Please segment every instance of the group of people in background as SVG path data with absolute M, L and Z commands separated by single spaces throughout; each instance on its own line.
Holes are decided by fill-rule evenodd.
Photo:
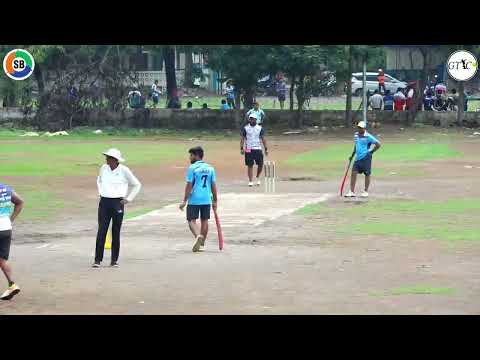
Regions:
M 377 78 L 379 86 L 377 91 L 376 89 L 373 95 L 367 92 L 368 105 L 372 110 L 399 111 L 408 111 L 414 106 L 414 102 L 416 87 L 414 84 L 408 84 L 406 88 L 398 88 L 394 94 L 385 88 L 385 75 L 383 71 L 379 71 Z M 440 111 L 455 110 L 459 102 L 459 95 L 455 89 L 452 89 L 450 95 L 447 91 L 447 87 L 442 82 L 438 82 L 435 77 L 435 80 L 429 83 L 426 87 L 423 93 L 423 100 L 420 106 L 424 111 Z M 465 92 L 464 111 L 467 111 L 469 97 L 468 93 Z

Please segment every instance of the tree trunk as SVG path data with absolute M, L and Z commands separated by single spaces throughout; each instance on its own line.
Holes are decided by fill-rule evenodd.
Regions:
M 167 87 L 167 100 L 171 99 L 171 97 L 177 94 L 177 88 L 175 68 L 175 51 L 173 47 L 168 46 L 164 48 L 164 56 L 165 68 Z
M 457 122 L 459 126 L 461 126 L 463 122 L 464 118 L 464 109 L 465 101 L 464 86 L 465 82 L 461 81 L 459 82 L 458 83 L 458 90 L 459 94 L 457 108 L 458 106 L 457 113 Z
M 138 45 L 136 49 L 135 60 L 135 64 L 134 62 L 135 67 L 134 70 L 139 72 L 142 66 L 142 46 L 140 45 Z
M 423 99 L 423 91 L 426 85 L 426 81 L 428 74 L 430 62 L 428 56 L 428 50 L 420 47 L 420 51 L 423 57 L 423 70 L 421 74 L 421 78 L 417 84 L 417 88 L 415 92 L 414 99 L 412 107 L 408 110 L 407 119 L 407 125 L 412 125 L 415 121 L 417 113 Z
M 244 95 L 244 105 L 245 109 L 249 109 L 253 108 L 254 96 L 254 89 L 251 87 L 249 87 L 245 90 Z
M 291 84 L 290 91 L 289 96 L 290 94 L 290 110 L 293 111 L 294 109 L 294 97 L 295 81 L 295 77 L 296 76 L 292 75 L 291 80 Z
M 346 106 L 345 121 L 345 125 L 347 128 L 351 126 L 352 122 L 352 86 L 351 75 L 353 72 L 353 62 L 352 45 L 349 45 L 348 50 L 348 72 L 347 77 L 346 100 Z
M 187 88 L 193 88 L 193 65 L 192 52 L 190 51 L 186 51 L 185 54 L 185 75 L 184 86 Z
M 297 128 L 301 128 L 303 124 L 303 107 L 305 100 L 305 76 L 303 75 L 299 77 L 299 80 L 296 94 L 297 96 L 297 101 L 298 103 L 296 117 L 296 122 L 295 127 Z
M 34 76 L 37 83 L 39 93 L 39 97 L 41 97 L 43 95 L 45 87 L 42 69 L 40 65 L 38 64 L 34 64 L 36 65 L 35 67 Z
M 303 75 L 299 77 L 298 85 L 296 93 L 297 101 L 297 110 L 301 111 L 302 109 L 303 111 L 303 107 L 305 100 L 305 82 L 304 84 L 305 76 Z

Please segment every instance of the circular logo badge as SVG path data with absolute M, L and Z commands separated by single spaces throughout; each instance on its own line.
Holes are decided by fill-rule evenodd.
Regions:
M 14 49 L 7 53 L 3 61 L 3 68 L 6 75 L 10 78 L 14 80 L 22 80 L 26 79 L 31 76 L 34 70 L 35 64 L 34 58 L 28 51 L 21 49 Z
M 474 77 L 477 71 L 478 67 L 478 63 L 476 58 L 471 52 L 464 50 L 453 52 L 448 59 L 447 64 L 447 70 L 450 76 L 454 79 L 458 81 L 467 81 Z

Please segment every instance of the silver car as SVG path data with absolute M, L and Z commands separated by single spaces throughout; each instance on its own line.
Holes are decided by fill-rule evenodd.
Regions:
M 387 74 L 385 74 L 385 90 L 389 90 L 393 95 L 397 90 L 398 88 L 402 88 L 402 89 L 407 87 L 407 83 L 398 80 Z M 356 96 L 362 96 L 363 90 L 363 72 L 353 73 L 351 81 L 352 81 L 352 93 Z M 378 73 L 376 72 L 366 72 L 366 85 L 367 91 L 373 92 L 379 89 L 379 83 L 377 79 Z

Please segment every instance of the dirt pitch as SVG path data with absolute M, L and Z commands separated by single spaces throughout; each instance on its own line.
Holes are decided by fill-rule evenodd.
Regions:
M 237 139 L 219 141 L 190 141 L 206 147 L 206 160 L 216 167 L 220 191 L 220 209 L 225 235 L 225 250 L 219 253 L 214 223 L 210 224 L 210 235 L 203 253 L 191 253 L 192 239 L 184 220 L 184 214 L 174 208 L 183 191 L 186 161 L 177 161 L 160 168 L 150 166 L 132 167 L 145 187 L 131 207 L 159 209 L 154 212 L 126 222 L 122 234 L 120 269 L 108 269 L 109 255 L 107 250 L 103 268 L 90 269 L 95 242 L 97 197 L 94 178 L 78 177 L 52 183 L 63 196 L 79 206 L 71 206 L 47 222 L 18 222 L 11 254 L 16 280 L 23 290 L 13 301 L 0 302 L 0 314 L 480 314 L 480 249 L 478 241 L 462 242 L 453 246 L 435 239 L 355 234 L 341 237 L 334 227 L 348 226 L 348 220 L 322 215 L 303 216 L 295 212 L 306 204 L 322 202 L 332 209 L 342 209 L 363 204 L 346 202 L 337 196 L 339 179 L 316 177 L 291 167 L 278 165 L 277 194 L 265 195 L 262 187 L 246 188 L 244 169 Z M 378 130 L 386 147 L 389 142 L 405 142 L 422 132 L 442 132 L 455 139 L 451 145 L 468 156 L 415 163 L 418 173 L 415 177 L 385 176 L 373 179 L 369 203 L 389 199 L 411 199 L 437 202 L 460 198 L 480 199 L 480 191 L 476 185 L 480 174 L 480 137 L 471 137 L 472 131 L 428 129 L 399 130 L 397 126 Z M 351 133 L 340 130 L 334 133 L 270 137 L 271 158 L 279 165 L 291 155 L 341 142 L 351 142 Z M 477 210 L 463 215 L 467 217 L 480 218 Z M 420 285 L 436 287 L 430 291 L 419 289 Z M 31 184 L 33 179 L 11 179 Z M 383 215 L 379 212 L 375 221 L 381 220 Z

